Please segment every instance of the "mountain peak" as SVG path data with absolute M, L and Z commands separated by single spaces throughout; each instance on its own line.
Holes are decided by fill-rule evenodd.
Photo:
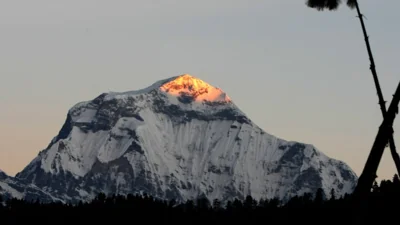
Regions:
M 123 98 L 129 96 L 133 96 L 137 95 L 146 94 L 154 90 L 158 90 L 164 93 L 177 98 L 182 102 L 188 103 L 191 102 L 195 102 L 199 103 L 204 102 L 218 102 L 227 103 L 232 102 L 226 93 L 219 88 L 215 87 L 200 79 L 196 77 L 189 74 L 183 74 L 178 76 L 172 77 L 158 81 L 146 88 L 138 90 L 123 92 L 109 92 L 106 98 L 107 100 L 115 98 Z
M 231 100 L 227 95 L 227 94 L 220 89 L 213 86 L 204 81 L 189 74 L 185 74 L 178 76 L 171 79 L 167 82 L 160 86 L 160 90 L 174 96 L 190 98 L 195 101 L 199 102 L 203 101 L 216 102 L 230 102 Z
M 0 169 L 0 179 L 5 179 L 7 177 L 9 176 L 5 173 L 5 172 Z

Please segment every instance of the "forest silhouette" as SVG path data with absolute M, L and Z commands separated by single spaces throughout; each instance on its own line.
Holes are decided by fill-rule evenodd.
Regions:
M 289 201 L 283 203 L 276 199 L 262 199 L 258 201 L 249 196 L 242 200 L 234 199 L 223 205 L 217 198 L 212 201 L 202 198 L 191 200 L 181 203 L 172 200 L 168 201 L 155 198 L 147 194 L 137 195 L 115 195 L 107 196 L 103 193 L 98 194 L 92 201 L 75 204 L 64 204 L 59 202 L 43 203 L 39 201 L 27 201 L 14 198 L 5 200 L 0 206 L 0 224 L 133 224 L 165 223 L 194 224 L 246 224 L 253 223 L 276 224 L 297 224 L 301 223 L 314 224 L 338 224 L 350 222 L 353 216 L 353 211 L 351 202 L 352 194 L 347 194 L 343 196 L 336 196 L 335 191 L 331 190 L 330 194 L 325 195 L 321 188 L 315 193 L 307 193 L 301 196 L 292 197 Z M 397 216 L 396 211 L 400 209 L 398 202 L 400 202 L 400 178 L 395 174 L 392 180 L 383 180 L 378 184 L 376 180 L 368 196 L 368 204 L 363 214 L 363 218 L 370 223 L 381 223 L 396 221 Z

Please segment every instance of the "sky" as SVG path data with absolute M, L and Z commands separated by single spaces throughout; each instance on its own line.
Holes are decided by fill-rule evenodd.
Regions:
M 283 139 L 311 144 L 330 157 L 345 161 L 359 176 L 363 168 L 382 120 L 365 45 L 356 12 L 343 6 L 336 12 L 320 12 L 306 7 L 304 0 L 204 0 L 200 1 L 188 0 L 70 0 L 58 1 L 0 0 L 0 168 L 10 175 L 14 175 L 25 167 L 57 134 L 64 122 L 68 109 L 78 102 L 92 99 L 104 92 L 114 91 L 121 92 L 144 88 L 159 80 L 182 74 L 190 74 L 224 90 L 240 109 L 246 113 L 250 119 L 267 132 Z M 388 107 L 400 79 L 400 69 L 398 60 L 400 33 L 398 28 L 400 0 L 384 0 L 385 4 L 375 0 L 360 0 L 360 6 L 366 17 L 366 23 L 384 96 Z M 378 171 L 378 179 L 391 179 L 396 171 L 388 149 L 386 149 Z M 400 123 L 397 118 L 394 125 L 396 143 L 400 147 Z

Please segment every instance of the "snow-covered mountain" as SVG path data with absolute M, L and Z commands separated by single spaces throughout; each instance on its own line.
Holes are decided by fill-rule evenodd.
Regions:
M 104 93 L 92 100 L 78 103 L 69 110 L 65 123 L 59 133 L 43 151 L 21 172 L 16 177 L 23 181 L 37 186 L 54 196 L 68 201 L 86 200 L 91 198 L 99 192 L 111 194 L 147 193 L 160 198 L 182 201 L 199 197 L 224 200 L 235 198 L 243 199 L 247 194 L 256 199 L 275 197 L 284 200 L 294 195 L 310 192 L 314 193 L 318 188 L 322 188 L 328 196 L 332 187 L 339 196 L 351 192 L 356 185 L 357 176 L 345 163 L 326 156 L 312 145 L 286 141 L 265 132 L 250 120 L 221 89 L 212 86 L 188 74 L 185 74 L 156 82 L 146 89 L 121 93 Z
M 33 184 L 27 184 L 23 181 L 19 180 L 18 178 L 14 178 L 9 176 L 0 170 L 0 195 L 5 199 L 15 198 L 20 199 L 24 199 L 30 201 L 34 201 L 39 199 L 43 202 L 52 202 L 56 201 L 65 202 L 62 200 L 54 197 L 50 194 L 42 190 Z

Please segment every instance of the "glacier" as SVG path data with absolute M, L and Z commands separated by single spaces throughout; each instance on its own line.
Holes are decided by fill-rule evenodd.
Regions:
M 265 132 L 247 117 L 224 91 L 188 74 L 184 74 L 159 81 L 142 90 L 104 93 L 91 100 L 78 103 L 69 110 L 64 124 L 57 135 L 51 141 L 47 147 L 20 172 L 15 178 L 39 188 L 53 197 L 65 201 L 80 201 L 90 200 L 100 192 L 108 194 L 141 194 L 146 193 L 157 198 L 181 201 L 205 197 L 211 201 L 217 198 L 223 202 L 235 198 L 244 199 L 248 194 L 257 200 L 277 198 L 284 201 L 295 195 L 314 193 L 320 187 L 328 197 L 332 188 L 339 197 L 353 191 L 357 182 L 357 176 L 346 163 L 327 156 L 313 145 L 281 139 Z

